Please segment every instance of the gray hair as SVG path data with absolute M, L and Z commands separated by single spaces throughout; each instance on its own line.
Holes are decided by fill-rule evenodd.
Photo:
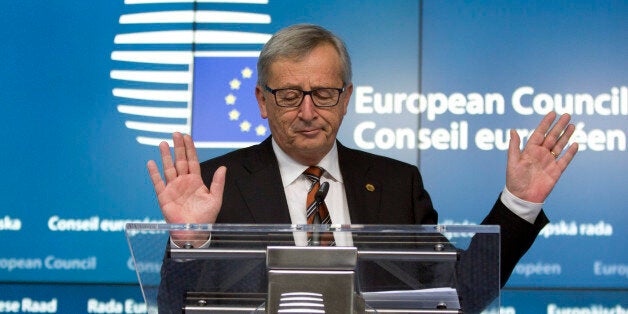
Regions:
M 258 77 L 257 84 L 260 86 L 267 84 L 271 64 L 281 58 L 288 58 L 298 60 L 308 55 L 317 46 L 327 43 L 332 45 L 338 53 L 343 67 L 342 72 L 342 81 L 345 86 L 351 82 L 352 73 L 350 57 L 343 41 L 337 36 L 325 28 L 311 24 L 298 24 L 282 29 L 273 35 L 270 39 L 264 46 L 260 54 L 257 65 Z

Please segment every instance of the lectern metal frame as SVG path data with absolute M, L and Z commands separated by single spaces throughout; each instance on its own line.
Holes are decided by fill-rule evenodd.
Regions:
M 186 299 L 182 301 L 184 313 L 281 313 L 291 309 L 319 309 L 326 313 L 467 313 L 461 306 L 467 300 L 458 300 L 458 289 L 475 290 L 468 285 L 481 284 L 482 295 L 490 296 L 485 309 L 499 309 L 499 226 L 475 226 L 411 225 L 389 226 L 363 225 L 339 226 L 316 225 L 180 225 L 133 223 L 127 225 L 127 236 L 149 313 L 161 312 L 157 300 L 161 278 L 155 270 L 164 261 L 183 267 L 189 267 L 193 261 L 237 261 L 256 260 L 265 262 L 267 286 L 265 290 L 237 292 L 188 291 Z M 383 269 L 413 288 L 417 287 L 411 275 L 415 269 L 427 269 L 451 269 L 453 281 L 444 286 L 446 293 L 441 295 L 438 289 L 411 289 L 387 291 L 369 291 L 363 287 L 365 279 L 369 279 L 371 267 L 365 267 L 367 274 L 358 274 L 363 263 L 372 263 L 379 270 Z M 348 245 L 327 247 L 297 246 L 292 239 L 296 233 L 327 232 L 350 234 Z M 211 233 L 211 239 L 201 248 L 179 248 L 169 245 L 169 231 L 182 231 Z M 482 282 L 460 280 L 461 275 L 478 265 L 483 265 L 480 271 L 489 273 Z M 459 264 L 465 253 L 472 246 L 475 256 L 469 270 Z M 441 283 L 436 281 L 424 286 L 430 288 Z M 240 235 L 247 235 L 240 242 L 236 240 Z M 239 279 L 247 280 L 246 275 Z M 476 294 L 467 293 L 475 298 Z

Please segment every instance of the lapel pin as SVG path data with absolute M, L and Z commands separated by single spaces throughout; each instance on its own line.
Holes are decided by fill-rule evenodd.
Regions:
M 365 186 L 366 189 L 370 192 L 376 191 L 375 190 L 375 186 L 369 183 L 368 182 Z

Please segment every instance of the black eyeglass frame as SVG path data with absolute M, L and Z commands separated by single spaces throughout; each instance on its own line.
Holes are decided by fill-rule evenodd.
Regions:
M 314 89 L 307 91 L 296 88 L 289 88 L 271 89 L 268 85 L 263 85 L 264 89 L 274 95 L 275 100 L 275 104 L 280 107 L 287 108 L 296 108 L 300 107 L 305 97 L 309 94 L 315 107 L 322 108 L 329 108 L 338 105 L 340 98 L 342 94 L 346 89 L 346 87 L 338 88 L 327 87 Z M 301 100 L 295 105 L 291 106 L 280 105 L 277 99 L 276 93 L 283 90 L 294 90 L 302 92 Z M 311 95 L 315 92 L 321 90 L 334 90 L 338 91 L 338 96 L 335 103 L 332 105 L 320 105 L 316 103 L 315 98 Z

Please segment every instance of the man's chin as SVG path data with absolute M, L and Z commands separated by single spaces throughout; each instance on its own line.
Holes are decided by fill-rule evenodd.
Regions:
M 326 139 L 316 138 L 300 138 L 295 141 L 294 144 L 295 149 L 301 152 L 308 153 L 314 153 L 327 152 L 332 146 L 324 140 Z

